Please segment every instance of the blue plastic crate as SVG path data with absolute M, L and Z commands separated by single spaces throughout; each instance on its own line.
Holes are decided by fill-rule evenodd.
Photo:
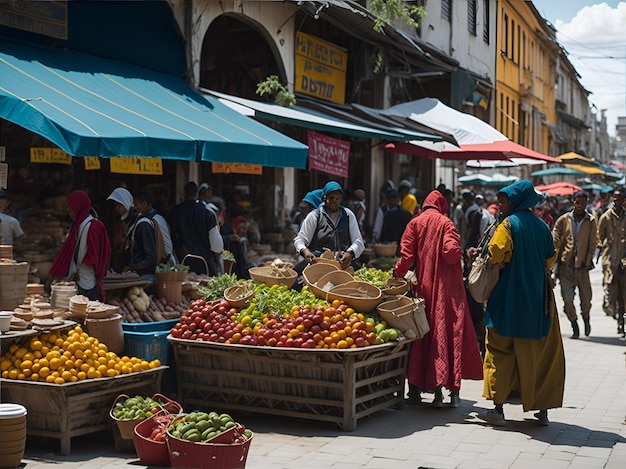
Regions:
M 167 340 L 170 330 L 164 331 L 152 331 L 146 332 L 124 331 L 124 355 L 138 357 L 150 361 L 156 359 L 160 360 L 162 365 L 170 365 L 174 361 L 172 344 Z
M 130 323 L 122 322 L 123 331 L 145 332 L 160 331 L 168 331 L 172 329 L 176 324 L 180 320 L 177 318 L 168 320 L 151 322 L 135 323 Z

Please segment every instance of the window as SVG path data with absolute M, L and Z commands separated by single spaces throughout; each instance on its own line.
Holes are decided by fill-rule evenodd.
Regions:
M 526 54 L 526 37 L 525 32 L 522 32 L 522 47 L 521 58 L 522 64 L 521 64 L 523 68 L 527 68 L 527 64 L 528 62 Z
M 477 0 L 468 0 L 468 4 L 467 19 L 468 30 L 471 34 L 475 36 L 477 31 Z
M 502 51 L 504 56 L 508 56 L 508 45 L 509 41 L 508 24 L 508 15 L 504 13 L 503 20 L 503 29 L 504 27 L 503 36 L 503 46 Z
M 485 43 L 490 44 L 490 15 L 489 0 L 483 0 L 483 39 Z
M 510 31 L 511 37 L 511 46 L 509 51 L 508 51 L 510 55 L 507 55 L 510 59 L 514 61 L 515 59 L 514 55 L 515 53 L 515 42 L 516 44 L 515 37 L 515 22 L 513 19 L 511 22 L 511 27 Z
M 500 103 L 499 110 L 500 108 L 499 117 L 499 128 L 498 130 L 503 133 L 504 133 L 504 96 L 502 92 L 500 95 Z
M 452 15 L 452 0 L 442 0 L 441 7 L 441 17 L 446 20 L 451 21 Z

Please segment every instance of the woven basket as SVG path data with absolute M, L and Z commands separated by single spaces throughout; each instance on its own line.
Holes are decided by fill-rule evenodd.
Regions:
M 224 291 L 224 297 L 230 304 L 232 306 L 236 308 L 241 308 L 245 306 L 249 303 L 251 299 L 254 295 L 254 289 L 249 289 L 244 285 L 235 285 L 228 288 Z
M 426 317 L 423 299 L 413 299 L 399 295 L 392 299 L 381 303 L 377 306 L 377 314 L 392 327 L 399 329 L 406 338 L 411 339 L 415 338 L 419 339 L 429 332 L 430 328 Z
M 277 285 L 285 285 L 290 288 L 296 282 L 297 275 L 296 271 L 290 268 L 287 268 L 280 271 L 269 266 L 263 266 L 259 267 L 254 267 L 249 269 L 250 276 L 255 283 L 260 284 L 266 284 L 270 286 Z
M 339 270 L 338 268 L 332 265 L 323 263 L 317 263 L 313 264 L 310 264 L 305 267 L 302 273 L 305 283 L 310 287 L 316 283 L 320 278 L 328 273 L 333 272 Z
M 326 295 L 328 301 L 340 300 L 345 302 L 349 306 L 359 312 L 370 312 L 379 304 L 382 298 L 382 291 L 377 287 L 367 282 L 361 281 L 354 281 L 339 285 L 331 289 Z
M 85 324 L 88 334 L 96 338 L 102 343 L 106 344 L 109 351 L 113 352 L 120 355 L 124 352 L 124 334 L 122 326 L 122 317 L 119 313 L 111 317 L 103 319 L 97 319 L 85 318 Z M 132 428 L 130 437 L 132 439 Z
M 337 286 L 342 285 L 355 280 L 353 276 L 347 272 L 342 270 L 334 270 L 322 276 L 316 283 L 312 284 L 309 288 L 318 298 L 326 299 L 328 291 Z
M 387 280 L 386 284 L 386 288 L 382 289 L 383 295 L 401 295 L 409 291 L 409 283 L 406 279 L 392 277 Z

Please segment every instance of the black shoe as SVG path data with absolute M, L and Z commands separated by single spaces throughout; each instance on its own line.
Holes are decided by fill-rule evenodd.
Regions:
M 622 334 L 623 336 L 624 332 L 624 327 L 622 326 L 618 326 L 617 330 L 617 334 Z
M 590 321 L 588 320 L 584 322 L 584 332 L 585 336 L 589 337 L 591 330 Z
M 573 329 L 573 333 L 571 337 L 572 339 L 576 339 L 579 338 L 580 331 L 578 326 L 577 321 L 571 321 L 572 329 Z

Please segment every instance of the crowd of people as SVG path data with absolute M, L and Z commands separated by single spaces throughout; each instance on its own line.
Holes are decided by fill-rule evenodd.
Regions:
M 365 191 L 357 188 L 346 201 L 346 189 L 334 180 L 306 194 L 294 212 L 291 222 L 298 228 L 293 243 L 300 262 L 295 267 L 299 273 L 328 249 L 343 269 L 360 267 L 359 259 L 367 244 L 397 242 L 396 261 L 393 271 L 395 276 L 416 279 L 410 283 L 412 296 L 423 299 L 431 332 L 412 343 L 408 363 L 409 404 L 421 404 L 423 393 L 434 393 L 433 407 L 444 407 L 444 390 L 449 391 L 449 407 L 459 406 L 462 379 L 484 380 L 484 397 L 494 402 L 494 408 L 477 415 L 490 425 L 506 425 L 503 404 L 518 395 L 525 411 L 534 410 L 538 424 L 549 425 L 548 410 L 562 406 L 565 372 L 565 359 L 553 288 L 559 281 L 564 314 L 571 323 L 573 339 L 592 334 L 590 315 L 592 295 L 589 272 L 599 260 L 603 269 L 603 310 L 618 321 L 618 334 L 624 337 L 624 316 L 626 300 L 626 212 L 624 208 L 626 189 L 620 187 L 604 191 L 597 202 L 584 192 L 577 192 L 567 201 L 554 201 L 538 193 L 530 181 L 521 180 L 488 195 L 463 189 L 456 200 L 453 191 L 441 185 L 425 195 L 404 178 L 397 186 L 389 179 L 381 190 L 373 225 L 369 227 Z M 120 241 L 110 242 L 108 231 L 93 208 L 88 193 L 76 189 L 67 196 L 67 210 L 73 222 L 67 238 L 49 273 L 50 277 L 76 280 L 80 293 L 94 300 L 105 301 L 103 280 L 109 268 L 118 272 L 135 271 L 142 279 L 153 280 L 159 264 L 186 260 L 193 272 L 214 276 L 223 273 L 222 254 L 225 248 L 235 256 L 235 274 L 240 278 L 249 278 L 248 243 L 250 220 L 241 214 L 229 217 L 207 183 L 188 182 L 184 187 L 184 200 L 166 213 L 157 213 L 151 192 L 141 189 L 132 194 L 128 188 L 118 186 L 107 198 L 119 217 L 121 229 Z M 486 248 L 489 262 L 500 267 L 500 277 L 487 303 L 475 302 L 467 288 L 466 278 L 480 245 Z M 24 234 L 6 212 L 6 194 L 0 190 L 0 209 L 3 243 Z M 121 255 L 111 258 L 111 252 L 117 247 Z M 574 300 L 578 291 L 579 313 Z

